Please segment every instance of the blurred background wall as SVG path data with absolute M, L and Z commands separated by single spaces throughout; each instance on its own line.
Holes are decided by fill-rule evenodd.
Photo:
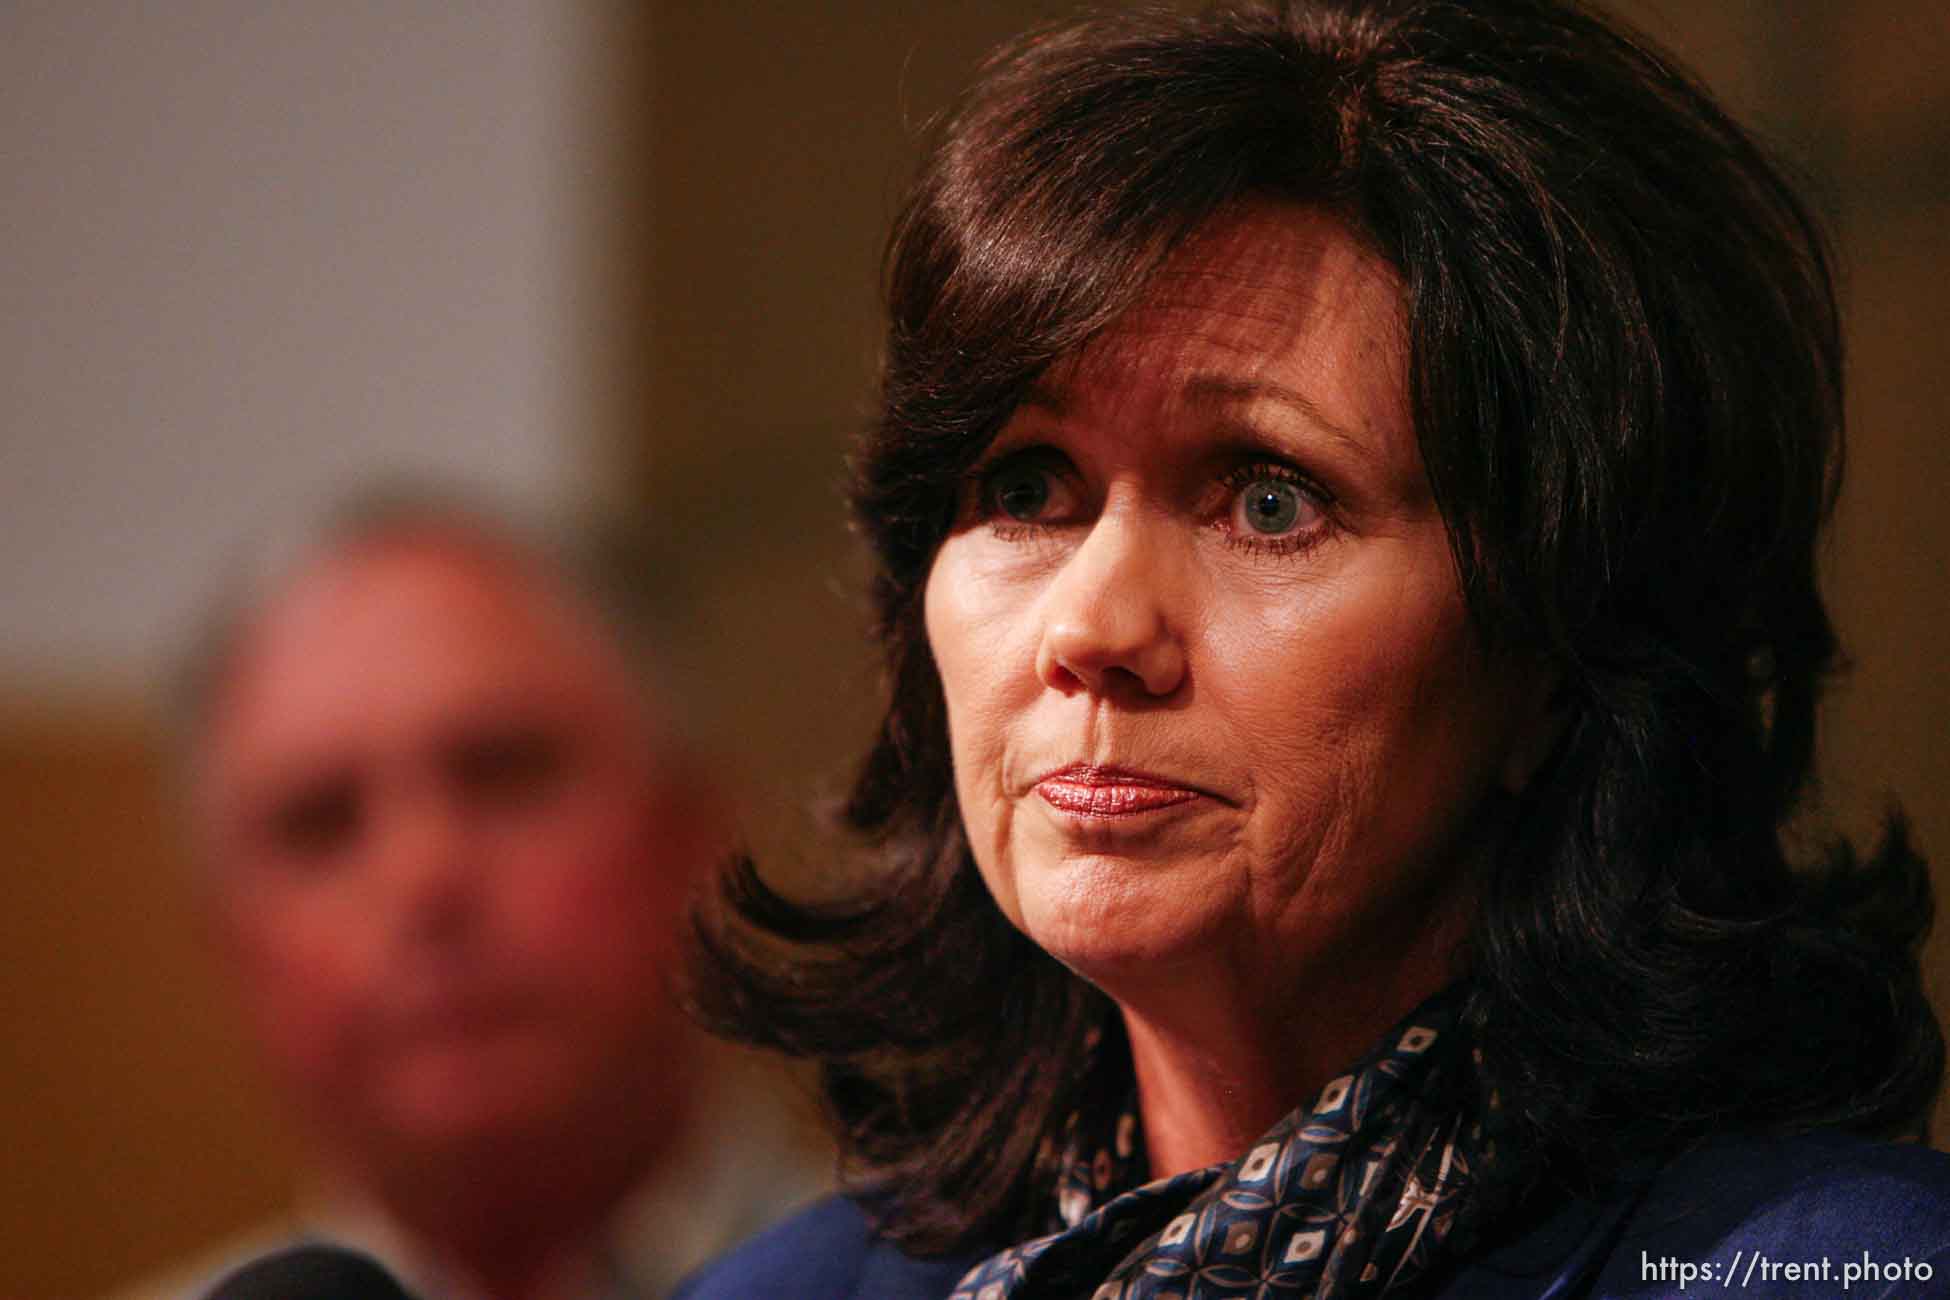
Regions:
M 195 915 L 157 776 L 157 691 L 198 596 L 254 529 L 380 471 L 442 476 L 530 508 L 641 519 L 673 620 L 677 680 L 753 800 L 752 838 L 786 872 L 818 873 L 831 859 L 808 805 L 839 787 L 875 713 L 855 557 L 839 506 L 840 456 L 869 399 L 878 246 L 912 157 L 913 135 L 998 37 L 1070 7 L 1050 0 L 943 5 L 926 0 L 479 0 L 475 3 L 11 0 L 0 8 L 0 852 L 10 904 L 0 913 L 0 1123 L 7 1169 L 0 1177 L 0 1295 L 91 1295 L 255 1220 L 292 1195 L 296 1153 L 257 1084 L 197 940 Z M 1937 500 L 1950 479 L 1946 273 L 1950 255 L 1950 10 L 1919 0 L 1619 0 L 1619 9 L 1669 42 L 1803 170 L 1841 245 L 1853 354 L 1850 482 L 1831 557 L 1835 612 L 1858 667 L 1829 704 L 1826 797 L 1845 825 L 1863 826 L 1890 792 L 1901 793 L 1926 847 L 1950 860 L 1950 682 L 1939 666 L 1950 628 L 1950 537 Z M 1931 951 L 1940 1004 L 1949 982 L 1941 937 Z

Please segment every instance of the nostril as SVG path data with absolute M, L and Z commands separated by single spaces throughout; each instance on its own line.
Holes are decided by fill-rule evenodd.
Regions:
M 1097 677 L 1087 669 L 1077 667 L 1059 657 L 1051 656 L 1044 665 L 1042 675 L 1047 685 L 1065 694 L 1095 689 Z
M 1060 624 L 1050 628 L 1038 657 L 1038 672 L 1046 686 L 1068 695 L 1084 690 L 1099 695 L 1162 697 L 1173 693 L 1184 677 L 1184 649 L 1162 619 L 1153 618 L 1141 632 L 1093 625 Z

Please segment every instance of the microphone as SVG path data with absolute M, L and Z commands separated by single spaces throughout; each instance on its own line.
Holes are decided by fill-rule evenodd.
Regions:
M 317 1244 L 291 1247 L 249 1262 L 223 1278 L 204 1300 L 415 1300 L 398 1281 L 369 1256 L 340 1247 Z

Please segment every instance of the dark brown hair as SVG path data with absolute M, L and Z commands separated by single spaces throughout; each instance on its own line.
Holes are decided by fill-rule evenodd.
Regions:
M 1828 256 L 1815 222 L 1756 145 L 1662 54 L 1584 8 L 1550 0 L 1297 0 L 1225 7 L 1198 18 L 1146 9 L 1036 33 L 997 55 L 937 134 L 891 239 L 885 275 L 889 320 L 879 414 L 855 459 L 854 509 L 877 562 L 874 592 L 891 699 L 844 816 L 879 848 L 880 868 L 848 898 L 814 905 L 781 898 L 741 863 L 699 917 L 699 1005 L 722 1032 L 821 1062 L 825 1091 L 856 1172 L 877 1181 L 888 1231 L 918 1250 L 1031 1231 L 1047 1188 L 1037 1149 L 1078 1099 L 1086 1029 L 1110 1022 L 1106 1000 L 1008 926 L 980 883 L 958 824 L 941 692 L 922 624 L 921 594 L 963 476 L 1039 373 L 1126 311 L 1166 257 L 1214 214 L 1254 198 L 1330 209 L 1396 267 L 1404 287 L 1414 422 L 1471 617 L 1485 638 L 1545 653 L 1562 668 L 1571 723 L 1555 755 L 1523 797 L 1512 847 L 1492 872 L 1467 951 L 1468 1017 L 1484 1056 L 1479 1086 L 1519 1100 L 1511 1133 L 1555 1179 L 1600 1183 L 1630 1154 L 1666 1153 L 1723 1128 L 1913 1128 L 1938 1085 L 1943 1049 L 1913 958 L 1931 906 L 1927 876 L 1899 823 L 1865 862 L 1838 841 L 1791 865 L 1781 833 L 1809 779 L 1818 689 L 1837 651 L 1815 580 L 1815 543 L 1840 481 L 1843 361 Z

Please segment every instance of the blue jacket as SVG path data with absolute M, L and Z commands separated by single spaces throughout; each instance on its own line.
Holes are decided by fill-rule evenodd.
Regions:
M 1746 1297 L 1950 1297 L 1950 1155 L 1915 1146 L 1884 1144 L 1833 1132 L 1787 1139 L 1724 1141 L 1698 1149 L 1603 1202 L 1574 1200 L 1492 1243 L 1434 1288 L 1432 1295 L 1459 1300 L 1587 1300 L 1734 1294 Z M 858 1205 L 831 1197 L 761 1235 L 682 1284 L 673 1300 L 940 1300 L 987 1249 L 928 1260 L 911 1256 L 874 1235 Z

